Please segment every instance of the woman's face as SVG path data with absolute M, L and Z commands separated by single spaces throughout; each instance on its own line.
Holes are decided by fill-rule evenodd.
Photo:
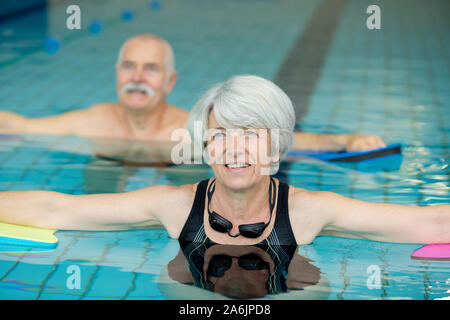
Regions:
M 279 154 L 273 157 L 271 155 L 271 139 L 269 130 L 265 129 L 237 128 L 229 129 L 222 128 L 217 121 L 213 109 L 210 113 L 208 122 L 209 126 L 207 141 L 208 164 L 211 166 L 217 181 L 232 189 L 244 189 L 258 183 L 270 174 L 270 169 L 271 163 L 279 160 Z

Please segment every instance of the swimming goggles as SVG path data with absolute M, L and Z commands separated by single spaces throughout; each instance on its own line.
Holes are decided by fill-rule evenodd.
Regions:
M 215 180 L 211 183 L 207 191 L 208 201 L 207 210 L 208 208 L 209 220 L 210 226 L 216 231 L 223 233 L 227 232 L 229 236 L 234 238 L 241 235 L 247 238 L 257 238 L 262 235 L 265 229 L 270 223 L 272 216 L 276 195 L 276 190 L 274 193 L 273 191 L 275 184 L 274 178 L 270 178 L 269 194 L 269 198 L 270 216 L 269 221 L 266 223 L 263 222 L 239 225 L 239 231 L 236 235 L 232 235 L 229 231 L 233 228 L 233 224 L 228 220 L 217 213 L 215 211 L 211 212 L 209 206 L 213 194 L 215 189 Z

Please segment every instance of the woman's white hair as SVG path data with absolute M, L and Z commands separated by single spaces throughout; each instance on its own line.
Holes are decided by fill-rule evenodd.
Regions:
M 208 128 L 209 111 L 214 110 L 215 117 L 220 126 L 227 129 L 238 127 L 247 128 L 270 129 L 272 157 L 280 152 L 281 159 L 285 157 L 291 147 L 293 140 L 293 132 L 295 124 L 295 112 L 291 101 L 284 91 L 270 81 L 260 77 L 251 75 L 239 75 L 231 78 L 225 82 L 214 85 L 198 101 L 190 112 L 187 124 L 188 129 L 194 144 L 204 144 L 203 137 Z M 201 122 L 202 128 L 202 141 L 195 140 L 195 122 Z M 271 174 L 277 173 L 279 166 L 279 162 L 271 164 Z M 273 135 L 277 132 L 278 136 Z

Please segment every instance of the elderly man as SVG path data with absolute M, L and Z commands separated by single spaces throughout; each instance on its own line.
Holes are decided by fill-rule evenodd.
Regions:
M 155 35 L 149 34 L 140 34 L 129 39 L 125 42 L 120 50 L 116 66 L 117 80 L 117 93 L 120 101 L 116 103 L 102 103 L 94 105 L 86 109 L 67 112 L 62 114 L 43 118 L 27 118 L 11 112 L 0 111 L 0 132 L 7 133 L 21 133 L 67 135 L 75 135 L 93 138 L 107 138 L 133 140 L 152 140 L 165 141 L 170 140 L 172 134 L 175 129 L 185 127 L 189 112 L 168 104 L 166 98 L 173 88 L 177 79 L 175 67 L 173 50 L 167 41 Z M 358 151 L 381 147 L 385 145 L 379 137 L 355 134 L 328 135 L 296 132 L 294 136 L 293 149 L 324 150 L 339 150 Z M 101 149 L 101 154 L 117 155 L 117 149 L 128 156 L 134 153 L 142 155 L 147 146 L 136 144 L 131 146 L 126 142 L 126 151 L 121 147 L 111 151 L 111 146 L 100 145 L 96 149 Z M 140 159 L 145 161 L 150 159 Z
M 92 137 L 146 140 L 164 140 L 170 138 L 171 132 L 177 128 L 184 127 L 188 116 L 188 112 L 177 107 L 167 104 L 166 97 L 173 88 L 177 78 L 177 74 L 174 69 L 174 56 L 170 45 L 163 39 L 153 35 L 143 34 L 129 39 L 121 48 L 116 66 L 118 103 L 101 103 L 82 110 L 77 110 L 50 117 L 33 119 L 7 112 L 0 113 L 0 131 L 6 132 L 44 134 L 73 135 Z

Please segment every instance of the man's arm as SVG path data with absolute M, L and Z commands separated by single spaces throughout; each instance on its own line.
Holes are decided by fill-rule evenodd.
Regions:
M 294 140 L 293 149 L 324 151 L 337 151 L 346 150 L 350 152 L 369 150 L 386 146 L 382 139 L 377 136 L 372 135 L 350 134 L 319 134 L 299 132 L 294 132 Z
M 73 134 L 83 135 L 83 131 L 88 132 L 90 121 L 92 117 L 91 113 L 92 107 L 91 108 L 66 112 L 58 115 L 40 118 L 28 118 L 12 112 L 0 111 L 0 133 L 34 134 L 68 135 Z
M 168 207 L 166 201 L 170 195 L 177 187 L 163 186 L 156 186 L 125 193 L 85 195 L 70 195 L 49 191 L 9 191 L 0 193 L 0 221 L 8 223 L 53 229 L 70 230 L 120 230 L 141 228 L 160 223 L 160 215 Z
M 315 192 L 314 201 L 317 205 L 316 210 L 324 215 L 323 228 L 319 235 L 331 235 L 388 242 L 403 243 L 421 243 L 425 244 L 436 243 L 450 243 L 450 205 L 445 204 L 422 207 L 393 204 L 367 202 L 349 198 L 330 192 Z
M 24 124 L 26 118 L 23 117 L 15 113 L 6 111 L 0 111 L 0 133 L 15 133 L 20 132 L 20 128 L 23 128 Z

